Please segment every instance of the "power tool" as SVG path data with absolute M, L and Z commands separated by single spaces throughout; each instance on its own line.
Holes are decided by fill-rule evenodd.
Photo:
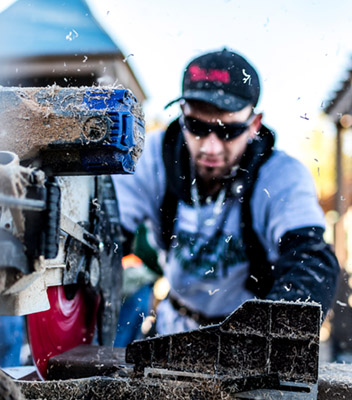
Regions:
M 94 338 L 99 344 L 111 346 L 114 341 L 120 304 L 121 272 L 121 235 L 117 200 L 110 174 L 133 174 L 144 143 L 144 121 L 142 108 L 130 90 L 117 87 L 68 87 L 51 86 L 39 88 L 0 87 L 0 315 L 26 315 L 28 336 L 34 361 L 42 378 L 46 377 L 49 358 L 83 343 L 90 343 Z

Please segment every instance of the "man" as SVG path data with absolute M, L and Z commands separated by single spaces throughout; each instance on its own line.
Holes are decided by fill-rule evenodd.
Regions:
M 324 217 L 318 204 L 312 179 L 305 167 L 281 151 L 274 150 L 274 133 L 261 124 L 262 116 L 254 111 L 261 91 L 257 71 L 241 56 L 226 49 L 197 57 L 187 67 L 184 74 L 182 95 L 179 99 L 182 114 L 164 133 L 147 135 L 145 149 L 134 176 L 115 176 L 114 181 L 119 198 L 122 226 L 129 243 L 138 225 L 147 219 L 151 221 L 158 245 L 167 251 L 167 261 L 163 271 L 171 286 L 169 296 L 157 308 L 157 333 L 164 334 L 194 329 L 199 326 L 221 321 L 246 300 L 255 297 L 276 300 L 309 300 L 321 303 L 325 315 L 330 306 L 334 294 L 339 267 L 334 255 L 323 239 Z

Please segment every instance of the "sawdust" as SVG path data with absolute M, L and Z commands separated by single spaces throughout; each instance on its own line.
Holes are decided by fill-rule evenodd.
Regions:
M 183 382 L 171 380 L 160 380 L 143 378 L 139 379 L 123 378 L 94 377 L 82 379 L 62 381 L 32 382 L 19 382 L 22 391 L 27 399 L 48 399 L 65 400 L 88 399 L 103 399 L 107 400 L 120 399 L 142 399 L 149 400 L 162 399 L 179 400 L 203 399 L 216 400 L 221 399 L 226 400 L 235 398 L 234 396 L 224 391 L 216 380 L 210 380 L 206 382 L 203 380 L 195 380 L 191 382 Z
M 35 381 L 31 382 L 19 381 L 17 383 L 26 399 L 54 399 L 58 400 L 95 399 L 103 399 L 107 400 L 118 399 L 150 399 L 191 400 L 189 399 L 228 400 L 237 398 L 236 394 L 223 388 L 214 375 L 214 379 L 206 380 L 193 380 L 189 382 L 175 381 L 171 379 L 151 379 L 143 377 L 138 378 L 104 377 L 96 377 L 63 381 Z M 317 399 L 324 400 L 339 399 L 343 400 L 352 399 L 352 374 L 350 365 L 332 364 L 327 364 L 320 367 L 319 389 Z
M 40 88 L 0 88 L 0 150 L 7 150 L 17 153 L 21 161 L 28 159 L 39 153 L 41 149 L 56 141 L 72 142 L 80 138 L 80 134 L 83 128 L 83 122 L 80 116 L 85 111 L 82 105 L 84 90 L 77 88 L 75 89 L 76 93 L 73 99 L 70 97 L 57 97 L 60 91 L 65 89 L 57 87 L 51 87 L 50 90 L 45 90 L 45 92 Z M 67 115 L 67 111 L 73 112 L 73 119 L 71 115 Z M 59 108 L 54 110 L 53 103 Z M 73 104 L 71 100 L 76 100 Z
M 133 131 L 135 146 L 133 146 L 131 153 L 131 157 L 134 164 L 135 166 L 141 155 L 144 148 L 145 137 L 144 130 L 144 125 L 142 128 L 136 121 L 134 125 Z M 137 106 L 133 107 L 132 112 L 137 118 L 138 119 L 136 120 L 141 119 L 141 121 L 144 121 L 144 116 L 139 105 L 135 105 Z
M 20 400 L 24 399 L 19 388 L 18 387 L 14 382 L 11 377 L 10 377 L 1 370 L 0 371 L 0 400 Z
M 320 365 L 319 371 L 318 398 L 320 400 L 341 399 L 352 399 L 352 373 L 351 364 L 345 364 L 328 363 Z

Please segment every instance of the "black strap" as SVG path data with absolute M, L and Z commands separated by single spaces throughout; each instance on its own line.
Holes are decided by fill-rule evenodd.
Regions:
M 260 169 L 270 157 L 272 153 L 274 141 L 274 133 L 265 128 L 260 133 L 258 140 L 253 146 L 249 146 L 242 161 L 244 174 L 248 177 L 245 179 L 246 185 L 243 197 L 241 212 L 241 218 L 242 236 L 246 251 L 247 256 L 249 260 L 249 275 L 246 282 L 246 288 L 250 290 L 260 298 L 264 298 L 269 293 L 274 281 L 272 273 L 271 265 L 268 261 L 266 251 L 253 228 L 253 220 L 251 208 L 251 201 Z
M 171 239 L 179 198 L 187 203 L 192 205 L 190 191 L 190 173 L 189 169 L 190 159 L 189 153 L 180 129 L 178 119 L 172 122 L 165 133 L 163 145 L 163 160 L 165 168 L 166 178 L 166 190 L 160 210 L 161 212 L 161 218 L 162 238 L 166 249 L 170 249 Z
M 161 213 L 162 239 L 166 249 L 170 249 L 169 248 L 171 244 L 171 240 L 173 228 L 175 222 L 175 218 L 177 211 L 177 207 L 178 203 L 177 198 L 170 190 L 166 190 L 162 205 L 160 209 Z

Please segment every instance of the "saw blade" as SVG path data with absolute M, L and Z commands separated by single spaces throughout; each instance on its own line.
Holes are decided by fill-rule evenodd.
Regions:
M 50 304 L 50 309 L 42 312 L 31 314 L 27 316 L 27 326 L 28 338 L 31 349 L 32 358 L 37 368 L 37 372 L 42 379 L 46 379 L 47 373 L 47 365 L 49 358 L 62 353 L 75 347 L 81 344 L 87 344 L 91 343 L 93 338 L 96 324 L 96 316 L 100 300 L 100 296 L 88 294 L 84 288 L 80 287 L 76 287 L 73 294 L 69 296 L 66 295 L 64 286 L 55 286 L 47 288 L 47 292 Z

